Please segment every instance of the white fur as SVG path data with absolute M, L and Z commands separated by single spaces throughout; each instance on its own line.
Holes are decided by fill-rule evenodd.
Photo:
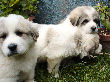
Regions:
M 81 49 L 81 53 L 80 57 L 83 58 L 85 56 L 89 56 L 93 54 L 99 54 L 100 53 L 102 49 L 102 45 L 100 44 L 99 43 L 99 35 L 95 33 L 96 34 L 85 34 L 81 37 L 83 37 L 82 40 Z
M 39 37 L 37 41 L 36 46 L 38 46 L 40 50 L 39 50 L 40 52 L 36 54 L 40 54 L 41 57 L 46 57 L 48 62 L 48 69 L 49 73 L 53 73 L 54 74 L 55 72 L 55 77 L 58 77 L 58 70 L 60 63 L 62 59 L 62 58 L 67 57 L 72 55 L 76 56 L 79 54 L 75 54 L 78 52 L 75 52 L 75 49 L 77 45 L 73 42 L 75 42 L 74 40 L 74 36 L 77 29 L 78 28 L 73 28 L 71 24 L 68 29 L 68 26 L 67 28 L 65 24 L 61 24 L 57 25 L 41 25 L 41 28 L 39 30 Z M 55 70 L 54 68 L 55 66 Z
M 48 65 L 48 69 L 49 73 L 51 73 L 55 74 L 55 77 L 57 77 L 59 76 L 58 73 L 60 63 L 63 58 L 70 56 L 76 56 L 80 54 L 81 58 L 85 57 L 83 56 L 87 56 L 91 55 L 89 53 L 92 49 L 98 51 L 96 52 L 100 52 L 101 50 L 101 44 L 99 44 L 99 37 L 95 29 L 94 33 L 92 30 L 91 32 L 91 27 L 94 26 L 96 27 L 97 26 L 95 22 L 94 22 L 92 17 L 91 18 L 90 16 L 90 14 L 88 15 L 90 18 L 88 19 L 90 20 L 87 24 L 80 26 L 73 26 L 70 20 L 71 16 L 70 14 L 63 23 L 56 25 L 39 25 L 40 26 L 37 30 L 39 29 L 39 37 L 37 41 L 36 46 L 39 47 L 39 52 L 36 53 L 39 54 L 40 57 L 46 57 L 47 59 Z M 78 14 L 75 15 L 77 15 L 81 12 L 78 12 L 79 9 L 77 9 L 77 10 Z M 95 44 L 99 45 L 98 46 L 97 48 Z M 36 26 L 38 26 L 38 23 L 37 25 L 33 24 Z M 93 11 L 92 9 L 91 13 Z M 74 12 L 71 13 L 74 14 Z M 77 18 L 72 18 L 75 19 Z M 95 49 L 93 48 L 96 47 Z M 91 15 L 92 16 L 92 13 Z
M 37 55 L 35 55 L 35 51 L 37 50 L 35 46 L 34 47 L 35 42 L 33 38 L 29 35 L 23 34 L 23 36 L 21 37 L 15 34 L 16 30 L 21 29 L 21 30 L 26 32 L 26 33 L 30 31 L 34 32 L 33 31 L 31 28 L 30 23 L 30 22 L 22 17 L 23 16 L 17 15 L 12 14 L 7 17 L 6 17 L 2 20 L 0 20 L 0 34 L 7 33 L 7 37 L 3 40 L 4 39 L 0 38 L 0 82 L 23 82 L 21 81 L 26 82 L 34 82 L 34 71 L 37 59 Z M 11 54 L 11 52 L 8 47 L 11 43 L 17 44 L 17 54 L 14 54 L 11 56 L 8 55 Z

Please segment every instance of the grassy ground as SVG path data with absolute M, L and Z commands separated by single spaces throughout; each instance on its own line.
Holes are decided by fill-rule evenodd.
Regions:
M 47 67 L 46 63 L 40 63 L 37 65 L 36 72 L 36 81 L 39 82 L 110 82 L 110 58 L 109 54 L 103 54 L 101 55 L 96 56 L 98 57 L 92 58 L 87 58 L 87 57 L 81 60 L 77 57 L 71 58 L 69 58 L 63 61 L 60 67 L 60 72 L 59 70 L 60 77 L 56 79 L 57 78 L 55 78 L 50 74 L 48 73 L 46 69 Z

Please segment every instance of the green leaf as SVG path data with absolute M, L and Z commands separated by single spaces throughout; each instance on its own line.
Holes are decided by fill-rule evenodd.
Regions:
M 4 3 L 7 3 L 7 0 L 3 0 Z
M 18 12 L 16 9 L 15 14 L 19 14 L 19 10 Z
M 0 0 L 0 7 L 1 11 L 3 11 L 2 15 L 1 13 L 0 15 L 5 16 L 11 13 L 20 14 L 27 17 L 29 15 L 27 14 L 29 13 L 36 13 L 36 11 L 38 11 L 36 7 L 37 6 L 32 4 L 34 3 L 38 4 L 38 1 L 36 0 Z M 28 13 L 27 13 L 27 10 L 28 12 Z
M 26 4 L 22 4 L 23 7 L 26 7 Z
M 105 22 L 105 27 L 108 29 L 110 29 L 110 23 L 107 19 Z

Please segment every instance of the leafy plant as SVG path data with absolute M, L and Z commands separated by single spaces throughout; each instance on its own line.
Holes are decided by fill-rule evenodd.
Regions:
M 37 12 L 38 13 L 37 7 L 35 6 L 39 3 L 38 2 L 37 0 L 1 0 L 0 3 L 0 16 L 7 16 L 9 14 L 18 14 L 22 15 L 27 18 L 29 15 Z
M 98 11 L 101 21 L 102 24 L 108 29 L 110 29 L 110 9 L 107 5 L 106 6 L 104 2 L 100 2 L 100 4 L 99 2 L 97 6 L 94 6 L 94 8 Z

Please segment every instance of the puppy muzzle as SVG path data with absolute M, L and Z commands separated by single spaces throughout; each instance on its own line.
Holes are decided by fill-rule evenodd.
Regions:
M 12 53 L 8 54 L 8 57 L 13 56 L 15 56 L 19 54 L 16 52 L 10 52 Z
M 92 32 L 95 33 L 93 32 L 98 32 L 98 31 L 97 27 L 91 27 Z
M 10 52 L 8 55 L 8 57 L 18 54 L 17 51 L 17 44 L 13 43 L 12 43 L 8 45 L 8 48 Z
M 96 27 L 91 27 L 92 31 L 94 32 L 96 29 Z

